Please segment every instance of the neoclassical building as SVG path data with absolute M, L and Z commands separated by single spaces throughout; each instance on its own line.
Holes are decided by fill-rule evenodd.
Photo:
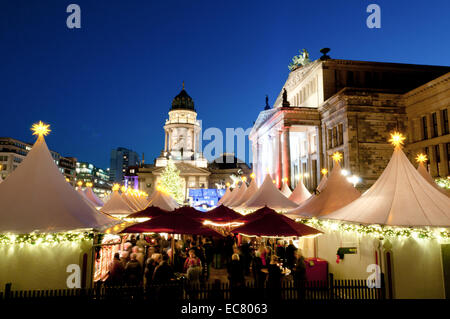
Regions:
M 320 180 L 320 172 L 322 168 L 332 169 L 331 155 L 338 150 L 344 155 L 341 164 L 350 174 L 358 176 L 361 180 L 357 187 L 364 190 L 371 186 L 386 166 L 393 149 L 388 143 L 389 133 L 395 130 L 403 132 L 407 138 L 406 150 L 411 159 L 419 152 L 427 152 L 429 156 L 429 164 L 432 175 L 445 177 L 449 174 L 450 140 L 448 129 L 448 115 L 450 103 L 449 77 L 450 67 L 357 61 L 331 59 L 325 52 L 321 58 L 312 62 L 306 56 L 296 65 L 291 65 L 289 75 L 272 107 L 266 107 L 259 115 L 249 136 L 252 146 L 254 171 L 260 184 L 266 171 L 271 173 L 281 186 L 282 178 L 287 178 L 291 187 L 295 187 L 300 178 L 310 190 L 315 189 Z
M 187 197 L 190 189 L 209 188 L 216 188 L 232 181 L 231 175 L 240 176 L 250 176 L 251 170 L 247 164 L 235 158 L 233 154 L 225 154 L 209 163 L 202 153 L 201 136 L 202 132 L 193 100 L 188 94 L 184 87 L 184 82 L 183 87 L 180 93 L 173 99 L 171 107 L 168 113 L 168 117 L 163 128 L 165 132 L 164 147 L 159 156 L 155 160 L 153 164 L 142 164 L 138 166 L 129 167 L 127 170 L 126 182 L 129 186 L 141 189 L 151 194 L 154 190 L 158 182 L 159 177 L 166 166 L 168 161 L 172 160 L 179 170 L 184 183 L 186 196 Z

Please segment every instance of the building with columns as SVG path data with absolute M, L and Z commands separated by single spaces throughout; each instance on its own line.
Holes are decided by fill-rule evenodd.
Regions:
M 180 172 L 180 176 L 183 180 L 185 191 L 185 196 L 188 197 L 189 189 L 197 189 L 216 188 L 224 185 L 229 182 L 233 182 L 231 176 L 249 176 L 251 171 L 248 165 L 229 154 L 224 155 L 209 163 L 202 153 L 201 136 L 202 132 L 200 123 L 197 119 L 197 114 L 193 100 L 186 91 L 183 82 L 183 87 L 180 93 L 173 99 L 171 107 L 168 113 L 168 117 L 163 128 L 165 132 L 164 148 L 152 164 L 141 163 L 140 165 L 128 167 L 125 179 L 128 186 L 145 191 L 150 194 L 154 191 L 161 175 L 169 160 L 173 161 Z
M 326 53 L 319 59 L 312 62 L 306 57 L 303 62 L 293 66 L 273 106 L 265 108 L 259 115 L 249 136 L 252 143 L 254 169 L 258 183 L 262 183 L 265 173 L 270 172 L 280 187 L 283 178 L 287 178 L 291 188 L 295 187 L 301 177 L 308 190 L 314 190 L 320 181 L 322 168 L 332 169 L 331 155 L 338 150 L 344 155 L 340 166 L 361 179 L 357 187 L 363 190 L 371 186 L 385 168 L 392 152 L 392 148 L 388 142 L 389 134 L 395 130 L 403 132 L 407 138 L 406 152 L 412 158 L 420 151 L 428 152 L 432 176 L 446 177 L 449 173 L 449 156 L 448 109 L 450 104 L 449 75 L 450 67 L 357 61 L 331 59 Z

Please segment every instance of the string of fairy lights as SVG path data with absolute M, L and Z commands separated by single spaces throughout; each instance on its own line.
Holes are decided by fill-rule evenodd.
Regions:
M 40 233 L 18 234 L 0 234 L 0 246 L 4 245 L 23 244 L 35 245 L 46 244 L 57 244 L 71 242 L 75 242 L 88 241 L 93 240 L 94 236 L 94 232 L 62 232 L 58 233 Z

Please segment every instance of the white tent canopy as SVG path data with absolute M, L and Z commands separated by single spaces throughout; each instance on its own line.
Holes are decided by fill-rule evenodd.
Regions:
M 350 203 L 359 197 L 360 195 L 359 191 L 352 186 L 341 173 L 341 169 L 339 162 L 335 161 L 335 165 L 326 183 L 326 187 L 317 195 L 311 197 L 305 201 L 297 208 L 289 212 L 288 215 L 292 217 L 298 217 L 302 216 L 315 217 L 326 215 Z
M 24 160 L 0 186 L 0 232 L 11 232 L 21 234 L 30 233 L 34 231 L 45 232 L 56 232 L 83 229 L 102 229 L 117 222 L 116 220 L 98 211 L 87 203 L 73 188 L 65 179 L 54 162 L 43 136 L 40 136 Z
M 244 195 L 237 201 L 236 201 L 233 203 L 233 207 L 238 207 L 242 205 L 255 194 L 258 189 L 257 183 L 255 178 L 252 178 L 252 180 L 249 186 L 246 190 Z
M 227 201 L 226 206 L 232 207 L 237 206 L 237 205 L 241 200 L 245 194 L 248 188 L 245 182 L 242 182 L 242 183 L 236 194 L 231 201 Z
M 292 191 L 289 187 L 286 182 L 283 182 L 282 186 L 281 191 L 285 197 L 286 196 L 288 199 L 292 193 Z
M 250 209 L 257 209 L 266 206 L 276 210 L 286 210 L 291 209 L 298 206 L 297 204 L 291 201 L 285 196 L 281 193 L 273 183 L 271 176 L 267 174 L 261 186 L 249 200 L 245 204 L 240 207 Z
M 225 199 L 222 203 L 223 205 L 228 206 L 228 203 L 231 203 L 235 198 L 239 191 L 240 186 L 236 186 L 231 192 L 227 199 Z
M 84 192 L 87 198 L 87 199 L 91 201 L 95 207 L 100 207 L 104 205 L 103 201 L 100 200 L 95 194 L 92 189 L 92 187 L 86 187 L 85 191 Z
M 296 187 L 289 197 L 290 200 L 298 204 L 300 204 L 312 196 L 311 195 L 310 193 L 304 185 L 302 181 L 302 179 L 300 179 Z
M 418 167 L 417 170 L 421 176 L 425 178 L 430 184 L 444 194 L 448 196 L 450 195 L 450 193 L 444 189 L 438 186 L 435 181 L 427 170 L 422 162 L 420 162 Z
M 155 206 L 160 208 L 164 210 L 171 211 L 179 207 L 179 204 L 169 195 L 163 192 L 158 190 L 154 196 L 152 196 L 152 200 L 150 202 L 147 207 L 150 206 Z
M 322 192 L 322 191 L 326 186 L 328 179 L 326 175 L 323 175 L 321 180 L 319 184 L 316 189 L 317 189 L 318 192 Z
M 100 210 L 105 213 L 112 215 L 122 215 L 126 216 L 136 211 L 127 204 L 127 203 L 121 196 L 117 190 L 115 190 L 111 196 L 111 197 L 104 205 Z
M 225 192 L 223 196 L 220 199 L 217 204 L 219 206 L 225 202 L 227 200 L 231 193 L 230 187 L 227 187 Z
M 446 227 L 450 226 L 450 198 L 443 194 L 425 180 L 409 161 L 400 147 L 396 147 L 389 163 L 377 181 L 358 199 L 346 206 L 325 217 L 327 218 L 367 224 L 377 224 L 393 226 L 441 226 Z

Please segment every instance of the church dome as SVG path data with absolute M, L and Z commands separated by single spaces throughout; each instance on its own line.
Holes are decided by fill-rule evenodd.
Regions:
M 179 94 L 173 99 L 172 104 L 172 110 L 179 109 L 183 109 L 195 111 L 193 98 L 191 98 L 183 87 L 183 88 Z

